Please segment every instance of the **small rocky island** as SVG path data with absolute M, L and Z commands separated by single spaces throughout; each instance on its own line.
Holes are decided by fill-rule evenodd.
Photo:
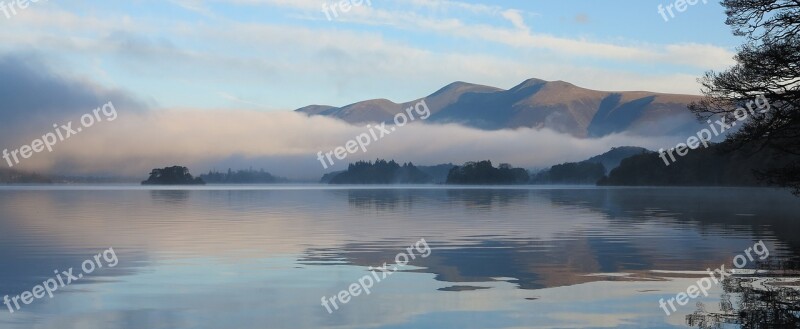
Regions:
M 143 185 L 205 185 L 205 182 L 200 178 L 196 178 L 191 175 L 188 168 L 180 166 L 175 166 L 159 169 L 153 169 L 150 174 L 149 178 L 141 183 Z

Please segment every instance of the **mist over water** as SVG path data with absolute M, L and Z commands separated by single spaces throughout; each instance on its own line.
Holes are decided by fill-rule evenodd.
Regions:
M 288 112 L 275 113 L 251 111 L 176 111 L 141 113 L 128 113 L 126 108 L 117 106 L 119 117 L 112 122 L 104 122 L 59 144 L 53 153 L 39 153 L 30 159 L 24 160 L 19 167 L 27 170 L 77 174 L 93 174 L 104 173 L 137 177 L 145 175 L 153 168 L 178 164 L 187 166 L 197 174 L 212 169 L 264 168 L 274 174 L 292 178 L 317 179 L 327 171 L 346 169 L 348 162 L 381 158 L 426 165 L 445 163 L 461 164 L 470 161 L 489 159 L 497 163 L 509 163 L 517 167 L 538 168 L 569 161 L 580 161 L 608 151 L 612 147 L 634 145 L 654 149 L 669 145 L 682 137 L 647 138 L 618 134 L 595 139 L 582 139 L 544 129 L 525 128 L 513 130 L 486 131 L 454 125 L 408 124 L 366 147 L 368 152 L 360 151 L 336 162 L 326 171 L 317 158 L 317 152 L 329 152 L 364 132 L 366 128 L 325 117 L 308 117 L 302 114 Z

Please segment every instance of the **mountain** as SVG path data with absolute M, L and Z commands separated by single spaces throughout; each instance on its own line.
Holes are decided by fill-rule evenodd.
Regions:
M 614 92 L 585 89 L 563 81 L 547 81 L 536 79 L 530 79 L 508 90 L 463 82 L 455 82 L 426 97 L 409 102 L 398 104 L 386 99 L 367 100 L 342 107 L 314 105 L 295 110 L 308 115 L 322 115 L 340 119 L 353 124 L 362 124 L 372 122 L 392 122 L 394 115 L 424 99 L 432 113 L 426 123 L 455 123 L 485 130 L 511 129 L 523 127 L 546 128 L 578 137 L 600 137 L 619 132 L 626 132 L 637 135 L 648 136 L 683 134 L 696 132 L 699 126 L 695 118 L 686 108 L 689 103 L 699 100 L 699 96 L 669 94 L 639 91 Z
M 598 163 L 603 165 L 607 175 L 612 170 L 618 167 L 622 161 L 622 160 L 632 156 L 644 153 L 650 153 L 651 151 L 640 147 L 624 146 L 626 147 L 616 147 L 605 153 L 591 158 L 582 162 L 593 163 Z
M 555 165 L 548 169 L 543 170 L 532 176 L 531 183 L 536 184 L 594 184 L 611 172 L 615 168 L 619 167 L 621 162 L 625 159 L 636 155 L 653 153 L 645 148 L 625 146 L 627 147 L 616 147 L 607 152 L 577 163 L 566 163 Z

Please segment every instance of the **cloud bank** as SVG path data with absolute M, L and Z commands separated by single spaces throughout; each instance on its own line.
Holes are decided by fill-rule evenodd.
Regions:
M 367 131 L 365 127 L 354 126 L 338 120 L 325 117 L 311 117 L 291 112 L 262 112 L 242 110 L 208 111 L 186 110 L 170 110 L 144 113 L 128 112 L 124 106 L 117 106 L 118 120 L 97 126 L 60 144 L 54 153 L 40 153 L 23 163 L 26 169 L 46 172 L 51 171 L 75 174 L 111 174 L 141 177 L 153 168 L 179 164 L 189 166 L 195 173 L 212 169 L 263 168 L 275 174 L 304 179 L 317 179 L 324 171 L 316 153 L 330 151 L 358 135 Z M 496 131 L 484 131 L 456 125 L 438 125 L 412 124 L 401 128 L 368 146 L 367 152 L 353 154 L 328 170 L 344 169 L 349 161 L 382 158 L 411 161 L 417 164 L 462 163 L 468 161 L 487 159 L 527 168 L 548 166 L 566 161 L 578 161 L 606 151 L 615 146 L 634 145 L 655 148 L 659 145 L 670 145 L 663 140 L 614 135 L 598 139 L 581 139 L 547 130 L 524 129 Z
M 48 67 L 29 57 L 11 55 L 0 57 L 0 95 L 4 101 L 0 111 L 0 148 L 14 150 L 52 130 L 52 124 L 78 123 L 80 116 L 108 102 L 113 102 L 118 115 L 116 120 L 99 124 L 58 144 L 53 152 L 37 153 L 14 167 L 24 170 L 72 175 L 107 175 L 133 177 L 144 177 L 152 168 L 176 165 L 187 165 L 195 174 L 212 169 L 263 168 L 275 174 L 300 179 L 316 180 L 325 172 L 344 169 L 350 162 L 382 158 L 425 165 L 448 163 L 460 164 L 467 161 L 488 159 L 528 168 L 544 167 L 567 161 L 578 161 L 606 151 L 615 146 L 632 145 L 654 148 L 671 143 L 665 140 L 613 135 L 598 139 L 581 139 L 547 130 L 525 129 L 493 131 L 484 131 L 456 125 L 430 125 L 418 122 L 401 128 L 368 146 L 367 152 L 354 153 L 325 171 L 317 158 L 317 152 L 329 152 L 367 131 L 366 127 L 354 126 L 339 120 L 325 117 L 311 117 L 290 111 L 275 112 L 238 109 L 213 110 L 183 109 L 152 109 L 124 91 L 103 89 L 88 80 L 58 74 Z

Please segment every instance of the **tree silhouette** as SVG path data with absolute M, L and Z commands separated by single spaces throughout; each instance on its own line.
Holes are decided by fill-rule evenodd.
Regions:
M 494 168 L 490 160 L 476 162 L 468 162 L 461 166 L 453 167 L 450 171 L 447 178 L 447 184 L 478 185 L 482 185 L 501 184 L 505 185 L 510 184 L 527 184 L 530 178 L 528 173 L 525 169 L 519 168 L 514 168 L 508 164 L 501 164 L 498 168 Z
M 690 326 L 706 329 L 727 327 L 732 324 L 748 329 L 800 328 L 800 291 L 798 287 L 791 284 L 798 276 L 798 262 L 788 261 L 759 263 L 758 268 L 767 272 L 754 275 L 743 275 L 735 274 L 727 277 L 721 282 L 723 290 L 720 303 L 720 312 L 712 313 L 707 312 L 703 304 L 698 302 L 698 309 L 692 314 L 686 316 L 686 322 Z M 739 301 L 735 307 L 732 297 Z
M 700 80 L 705 98 L 690 105 L 690 110 L 703 120 L 716 116 L 725 117 L 729 123 L 736 121 L 736 109 L 744 107 L 761 94 L 770 104 L 769 110 L 763 113 L 759 111 L 749 111 L 749 120 L 737 123 L 738 130 L 728 136 L 725 146 L 728 150 L 739 149 L 749 144 L 755 144 L 756 153 L 768 148 L 779 151 L 776 156 L 790 158 L 781 165 L 757 172 L 760 179 L 772 184 L 793 188 L 794 194 L 800 195 L 800 100 L 800 4 L 798 0 L 725 0 L 721 3 L 726 9 L 727 18 L 726 24 L 732 27 L 735 35 L 745 37 L 745 42 L 739 49 L 735 58 L 737 64 L 722 72 L 709 71 Z
M 387 161 L 378 158 L 374 163 L 370 162 L 360 161 L 349 164 L 347 171 L 336 175 L 330 180 L 330 184 L 426 184 L 432 182 L 432 177 L 421 171 L 411 163 L 399 164 L 393 160 Z
M 148 179 L 142 182 L 142 185 L 201 185 L 206 183 L 202 179 L 193 177 L 189 172 L 188 168 L 180 166 L 173 166 L 160 169 L 154 169 L 152 170 Z

